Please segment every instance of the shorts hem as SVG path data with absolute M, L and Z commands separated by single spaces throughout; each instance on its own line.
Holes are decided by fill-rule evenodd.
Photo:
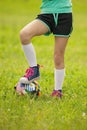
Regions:
M 70 37 L 70 34 L 66 35 L 54 34 L 53 33 L 54 36 L 65 37 L 67 38 Z

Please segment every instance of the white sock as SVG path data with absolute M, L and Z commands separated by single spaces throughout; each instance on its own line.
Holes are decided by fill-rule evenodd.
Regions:
M 55 69 L 54 76 L 55 86 L 55 90 L 62 90 L 62 87 L 64 79 L 65 73 L 65 69 Z
M 36 55 L 34 48 L 31 42 L 30 44 L 24 45 L 22 45 L 23 50 L 27 60 L 30 67 L 37 66 Z

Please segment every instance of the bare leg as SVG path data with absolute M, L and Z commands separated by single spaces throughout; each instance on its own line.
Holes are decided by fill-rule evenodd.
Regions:
M 55 41 L 54 54 L 54 60 L 55 68 L 58 69 L 63 69 L 64 67 L 64 56 L 65 50 L 68 40 L 68 38 L 62 37 L 55 37 Z
M 39 66 L 37 66 L 36 54 L 33 46 L 31 42 L 31 39 L 35 36 L 41 35 L 48 32 L 49 31 L 47 27 L 39 20 L 35 20 L 33 21 L 27 25 L 22 29 L 20 33 L 20 37 L 23 49 L 27 60 L 30 67 L 26 72 L 26 73 L 23 78 L 22 76 L 20 79 L 21 84 L 22 83 L 29 83 L 33 81 L 34 80 L 35 80 L 39 79 L 40 75 L 39 70 Z
M 30 43 L 32 38 L 35 36 L 37 36 L 42 35 L 48 32 L 49 31 L 48 28 L 39 20 L 37 19 L 28 24 L 20 31 L 20 35 L 21 43 L 25 45 Z
M 55 90 L 60 90 L 61 92 L 62 89 L 62 85 L 64 80 L 65 72 L 64 66 L 65 68 L 64 61 L 64 56 L 65 50 L 68 40 L 68 38 L 62 37 L 55 37 L 55 41 L 54 54 L 54 59 L 55 69 L 54 74 L 55 86 Z

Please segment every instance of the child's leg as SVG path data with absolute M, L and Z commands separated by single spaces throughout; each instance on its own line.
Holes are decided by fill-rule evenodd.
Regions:
M 42 35 L 48 32 L 49 31 L 48 28 L 39 20 L 37 19 L 33 21 L 25 26 L 20 32 L 20 36 L 21 42 L 23 45 L 27 45 L 27 44 L 31 43 L 31 41 L 32 37 Z
M 41 35 L 47 32 L 48 32 L 48 28 L 40 21 L 39 20 L 35 20 L 33 21 L 27 25 L 22 29 L 20 33 L 20 37 L 23 49 L 28 62 L 31 68 L 32 67 L 37 65 L 36 59 L 36 56 L 34 48 L 31 42 L 31 39 L 35 36 Z
M 48 28 L 39 20 L 34 20 L 34 21 L 30 23 L 23 28 L 20 33 L 20 37 L 23 49 L 27 60 L 29 64 L 30 68 L 26 73 L 20 80 L 20 82 L 25 83 L 29 83 L 33 81 L 34 80 L 38 79 L 40 75 L 39 74 L 39 69 L 37 65 L 36 54 L 33 46 L 31 42 L 31 39 L 35 36 L 41 35 L 48 32 Z
M 55 86 L 55 90 L 60 90 L 61 92 L 62 88 L 62 85 L 64 80 L 65 72 L 64 57 L 65 50 L 68 40 L 68 38 L 62 37 L 55 37 L 55 41 L 54 54 L 54 61 L 55 67 L 54 74 Z

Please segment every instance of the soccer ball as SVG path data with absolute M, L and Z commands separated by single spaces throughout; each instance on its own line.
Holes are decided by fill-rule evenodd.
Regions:
M 26 84 L 18 82 L 14 88 L 15 88 L 16 92 L 20 95 L 25 95 L 29 93 L 33 94 L 37 94 L 35 95 L 40 96 L 40 84 L 39 86 L 38 82 L 34 81 L 32 83 L 28 84 Z

